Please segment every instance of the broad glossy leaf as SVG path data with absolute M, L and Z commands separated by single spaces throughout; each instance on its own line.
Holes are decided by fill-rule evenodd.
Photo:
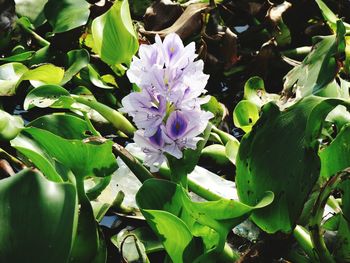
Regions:
M 17 116 L 13 116 L 4 111 L 0 110 L 0 140 L 7 140 L 7 141 L 11 140 L 16 137 L 24 126 L 24 122 L 21 117 Z
M 90 56 L 88 52 L 84 49 L 81 49 L 77 50 L 72 50 L 67 53 L 67 69 L 64 73 L 64 76 L 61 82 L 61 85 L 64 85 L 66 83 L 83 68 L 88 65 L 90 58 Z
M 69 170 L 65 169 L 51 156 L 43 150 L 39 144 L 29 137 L 22 135 L 20 135 L 11 141 L 11 145 L 34 163 L 44 174 L 47 178 L 53 181 L 60 182 L 63 180 L 68 180 L 68 176 Z M 66 139 L 84 139 L 88 137 L 87 132 L 89 128 L 86 122 L 77 117 L 67 114 L 53 114 L 39 117 L 27 125 L 30 126 L 47 130 Z
M 198 203 L 191 201 L 185 190 L 179 185 L 168 181 L 156 179 L 148 179 L 142 186 L 136 196 L 137 203 L 146 219 L 148 223 L 161 240 L 163 245 L 173 262 L 193 262 L 200 258 L 206 262 L 211 262 L 212 259 L 210 254 L 216 252 L 220 253 L 224 247 L 225 240 L 228 233 L 232 228 L 249 216 L 250 212 L 257 208 L 263 207 L 271 203 L 273 199 L 273 195 L 271 192 L 258 204 L 254 207 L 249 206 L 234 200 L 223 199 L 216 201 Z
M 86 122 L 80 118 L 69 114 L 63 113 L 56 113 L 54 114 L 42 116 L 29 123 L 27 126 L 35 127 L 37 128 L 46 130 L 59 136 L 66 139 L 78 139 L 83 140 L 90 136 L 89 126 Z
M 286 96 L 290 96 L 295 93 L 297 98 L 304 97 L 313 94 L 318 94 L 327 85 L 334 80 L 337 72 L 337 65 L 335 56 L 344 52 L 345 44 L 344 45 L 345 39 L 344 40 L 345 29 L 343 23 L 338 19 L 337 26 L 337 34 L 323 37 L 321 39 L 314 47 L 313 49 L 300 65 L 293 68 L 285 77 L 284 89 L 283 91 Z
M 332 110 L 339 104 L 344 104 L 344 101 L 311 96 L 304 99 L 281 112 L 273 102 L 264 106 L 262 115 L 251 131 L 242 139 L 237 158 L 236 183 L 240 200 L 253 206 L 265 191 L 274 191 L 276 198 L 272 205 L 253 213 L 252 218 L 255 223 L 266 232 L 273 233 L 279 231 L 290 232 L 301 214 L 304 204 L 319 177 L 321 162 L 318 156 L 318 140 L 323 122 L 328 114 Z
M 138 38 L 134 30 L 130 14 L 129 5 L 127 0 L 117 0 L 107 12 L 93 20 L 92 25 L 92 33 L 94 45 L 94 49 L 105 63 L 112 65 L 124 63 L 128 65 L 131 61 L 132 57 L 138 49 Z
M 264 82 L 260 77 L 255 76 L 247 80 L 244 87 L 244 99 L 249 101 L 260 107 L 269 102 L 270 101 L 277 101 L 280 97 L 276 94 L 270 94 L 266 92 Z
M 236 159 L 238 152 L 238 151 L 240 144 L 238 140 L 231 140 L 227 142 L 225 146 L 225 152 L 228 159 L 235 165 L 236 163 Z
M 91 82 L 91 83 L 97 87 L 99 87 L 105 89 L 113 89 L 113 86 L 108 85 L 102 78 L 100 75 L 91 64 L 88 64 L 87 66 L 87 70 L 88 78 Z
M 8 63 L 0 66 L 0 96 L 10 96 L 14 95 L 16 91 L 16 87 L 18 82 L 24 73 L 28 71 L 28 68 L 24 65 L 20 63 L 15 62 L 13 63 Z
M 0 181 L 0 219 L 2 226 L 0 233 L 0 262 L 27 262 L 29 258 L 31 262 L 46 263 L 48 262 L 57 263 L 67 262 L 75 234 L 75 230 L 77 217 L 77 207 L 76 192 L 73 185 L 66 183 L 54 183 L 47 180 L 40 175 L 30 170 L 25 170 L 9 178 L 4 179 Z
M 74 109 L 86 112 L 88 109 L 85 105 L 101 114 L 108 121 L 116 128 L 127 134 L 132 134 L 135 130 L 134 126 L 130 122 L 127 118 L 117 111 L 104 104 L 97 101 L 91 96 L 83 96 L 73 95 L 69 94 L 67 90 L 60 86 L 54 85 L 43 85 L 32 90 L 27 96 L 24 103 L 24 108 L 29 109 L 35 106 L 40 107 L 48 107 L 70 109 Z
M 30 80 L 30 83 L 35 87 L 37 87 L 46 84 L 56 84 L 56 85 L 60 84 L 63 78 L 64 74 L 64 70 L 61 68 L 51 64 L 45 64 L 33 69 L 31 69 L 24 73 L 21 78 L 20 81 L 26 80 Z
M 343 128 L 332 143 L 324 149 L 320 151 L 321 165 L 321 171 L 320 173 L 322 177 L 328 178 L 337 173 L 350 166 L 350 126 L 349 124 L 343 127 Z
M 117 166 L 114 155 L 112 153 L 112 142 L 108 141 L 102 144 L 87 143 L 80 140 L 67 140 L 48 131 L 32 127 L 34 128 L 27 128 L 22 131 L 23 135 L 33 139 L 35 141 L 51 156 L 56 159 L 66 167 L 71 169 L 75 176 L 80 178 L 88 176 L 92 176 L 103 177 L 109 175 L 116 170 Z
M 61 182 L 68 179 L 66 175 L 65 177 L 62 173 L 60 175 L 56 170 L 57 164 L 55 160 L 49 156 L 46 152 L 41 149 L 40 145 L 31 139 L 21 134 L 19 134 L 15 139 L 11 141 L 11 146 L 15 148 L 19 152 L 29 159 L 48 179 L 54 182 Z
M 27 110 L 35 107 L 44 108 L 48 107 L 59 108 L 69 108 L 76 101 L 70 97 L 70 93 L 65 89 L 60 86 L 56 85 L 42 85 L 42 86 L 35 88 L 29 92 L 25 99 L 23 107 Z
M 80 26 L 85 25 L 88 20 L 90 13 L 90 5 L 87 1 L 83 0 L 49 0 L 45 6 L 44 11 L 45 15 L 52 27 L 54 33 L 59 33 L 71 30 Z
M 253 126 L 259 118 L 259 107 L 255 104 L 254 103 L 247 100 L 241 100 L 236 106 L 233 113 L 233 118 L 235 126 L 241 128 L 243 131 L 248 132 L 252 129 Z
M 43 12 L 45 4 L 46 4 L 48 0 L 34 0 L 36 1 L 28 0 L 15 0 L 16 13 L 22 16 L 28 17 L 35 26 L 38 26 L 42 24 L 45 20 L 46 19 Z

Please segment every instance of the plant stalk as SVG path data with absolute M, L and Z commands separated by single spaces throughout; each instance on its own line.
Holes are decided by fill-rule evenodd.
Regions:
M 76 101 L 77 102 L 85 105 L 97 111 L 98 112 L 106 119 L 117 129 L 125 133 L 131 137 L 136 130 L 136 129 L 127 118 L 117 111 L 95 100 L 83 98 L 82 96 L 75 95 L 71 95 Z
M 297 225 L 293 231 L 293 235 L 296 240 L 301 247 L 308 256 L 312 262 L 318 262 L 317 256 L 314 249 L 310 235 L 306 229 L 299 225 Z
M 322 220 L 325 206 L 333 190 L 340 182 L 349 177 L 350 173 L 350 168 L 348 168 L 330 178 L 321 189 L 320 193 L 312 210 L 310 220 L 310 225 L 309 227 L 311 235 L 311 239 L 316 252 L 317 252 L 319 258 L 319 262 L 324 263 L 334 263 L 336 262 L 330 253 L 325 243 L 322 230 L 321 225 Z

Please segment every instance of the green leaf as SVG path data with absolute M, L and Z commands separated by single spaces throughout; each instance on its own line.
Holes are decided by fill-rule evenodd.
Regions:
M 35 141 L 41 146 L 44 151 L 57 160 L 72 171 L 76 177 L 81 178 L 88 176 L 93 176 L 102 177 L 110 175 L 117 167 L 116 161 L 114 156 L 112 153 L 112 146 L 113 142 L 107 140 L 105 143 L 101 144 L 86 143 L 80 140 L 68 140 L 44 130 L 32 127 L 33 128 L 27 128 L 22 131 L 23 135 L 33 139 Z
M 28 68 L 24 65 L 20 63 L 15 62 L 13 63 L 8 63 L 0 66 L 0 96 L 10 96 L 14 95 L 16 91 L 16 87 L 18 82 L 21 78 L 24 73 L 28 71 Z
M 24 127 L 24 123 L 21 117 L 17 116 L 13 116 L 4 111 L 0 110 L 0 140 L 4 140 L 8 141 L 11 140 L 16 137 L 19 133 Z
M 54 134 L 66 139 L 73 139 L 82 140 L 87 138 L 90 136 L 89 125 L 82 119 L 72 115 L 64 113 L 56 113 L 54 114 L 42 116 L 29 123 L 27 126 L 35 127 L 49 131 Z
M 36 87 L 46 84 L 56 84 L 56 85 L 60 84 L 63 78 L 64 74 L 64 70 L 61 68 L 51 64 L 45 64 L 33 69 L 31 69 L 24 73 L 21 78 L 19 82 L 23 81 L 24 80 L 30 80 L 31 86 L 32 84 L 35 88 Z
M 291 232 L 302 211 L 304 205 L 319 176 L 321 166 L 321 162 L 318 156 L 318 140 L 323 122 L 330 111 L 340 104 L 346 104 L 341 100 L 324 98 L 311 96 L 304 99 L 281 112 L 273 102 L 264 106 L 262 115 L 251 131 L 242 139 L 237 158 L 236 183 L 240 200 L 250 205 L 254 205 L 261 197 L 265 191 L 274 191 L 276 198 L 272 205 L 253 213 L 252 218 L 255 223 L 266 232 L 271 233 L 279 231 Z
M 236 163 L 236 159 L 238 152 L 238 151 L 240 144 L 238 140 L 231 140 L 227 142 L 225 146 L 225 152 L 228 159 L 235 165 Z
M 21 134 L 19 134 L 15 139 L 11 141 L 11 146 L 15 148 L 19 152 L 28 158 L 46 177 L 50 180 L 54 182 L 61 182 L 68 179 L 64 174 L 59 174 L 56 170 L 57 164 L 55 160 L 48 155 L 45 151 L 41 149 L 40 145 L 31 139 Z
M 20 15 L 21 16 L 28 17 L 35 26 L 38 26 L 42 24 L 46 19 L 43 12 L 45 4 L 46 4 L 48 0 L 38 0 L 34 1 L 30 0 L 15 0 L 16 13 Z
M 88 52 L 84 49 L 80 49 L 78 50 L 72 50 L 67 53 L 67 69 L 64 73 L 64 76 L 60 84 L 63 85 L 66 83 L 83 68 L 88 65 L 90 58 L 90 56 Z
M 44 108 L 48 107 L 59 108 L 70 108 L 74 101 L 75 100 L 70 97 L 70 93 L 65 89 L 60 86 L 56 85 L 42 85 L 42 86 L 35 88 L 29 92 L 25 99 L 23 107 L 26 110 L 30 109 L 34 107 Z
M 233 113 L 233 117 L 234 125 L 239 128 L 240 128 L 247 133 L 251 130 L 253 126 L 259 118 L 259 107 L 255 104 L 254 103 L 247 100 L 241 100 L 236 106 Z
M 94 44 L 94 49 L 105 63 L 112 65 L 123 63 L 129 65 L 133 56 L 138 49 L 138 38 L 134 30 L 130 14 L 129 5 L 127 0 L 117 0 L 107 12 L 93 20 L 92 25 L 92 33 Z
M 290 96 L 295 93 L 298 99 L 313 94 L 317 94 L 331 82 L 334 80 L 337 70 L 336 56 L 340 56 L 344 52 L 345 46 L 345 29 L 343 24 L 339 19 L 337 22 L 337 34 L 329 36 L 322 37 L 320 41 L 313 47 L 313 49 L 300 65 L 295 67 L 285 76 L 285 80 L 283 92 L 285 95 Z
M 23 170 L 23 171 L 9 178 L 4 179 L 0 181 L 0 220 L 2 225 L 0 237 L 0 262 L 27 262 L 28 260 L 39 263 L 48 263 L 46 262 L 58 263 L 67 262 L 75 234 L 76 221 L 77 217 L 76 191 L 73 185 L 66 183 L 56 183 L 50 182 L 40 175 L 30 170 Z
M 225 146 L 217 144 L 214 144 L 204 147 L 201 153 L 201 158 L 204 158 L 204 160 L 208 160 L 213 161 L 217 164 L 220 165 L 226 165 L 229 163 L 229 159 L 227 157 L 225 149 Z
M 225 106 L 220 103 L 219 102 L 214 96 L 210 96 L 210 98 L 209 102 L 208 102 L 201 107 L 203 110 L 212 112 L 214 115 L 214 119 L 211 119 L 211 123 L 212 123 L 215 125 L 219 125 L 222 121 L 224 117 L 225 111 Z
M 245 84 L 244 89 L 244 99 L 248 100 L 253 103 L 260 107 L 262 106 L 262 98 L 265 92 L 265 87 L 264 82 L 261 78 L 256 76 L 256 77 L 249 78 Z
M 13 62 L 21 62 L 29 60 L 34 54 L 36 52 L 32 51 L 29 51 L 25 52 L 9 56 L 9 57 L 0 58 L 0 61 Z
M 315 0 L 318 6 L 319 7 L 324 18 L 333 31 L 336 32 L 337 30 L 337 21 L 340 19 L 331 11 L 333 10 L 329 9 L 327 5 L 321 0 Z M 350 25 L 348 23 L 344 23 L 348 30 L 350 29 Z
M 96 86 L 97 87 L 105 89 L 113 89 L 114 87 L 109 85 L 104 81 L 100 75 L 90 63 L 89 65 L 88 63 L 87 68 L 88 77 L 92 84 Z
M 320 152 L 321 164 L 321 171 L 320 173 L 323 178 L 328 178 L 340 171 L 350 166 L 350 125 L 348 124 L 343 127 L 343 128 L 332 143 L 327 147 Z
M 59 0 L 61 1 L 53 0 L 49 0 L 45 6 L 44 11 L 45 15 L 52 27 L 54 33 L 58 33 L 65 32 L 83 25 L 85 25 L 88 20 L 90 13 L 90 5 L 87 1 L 83 0 Z
M 148 179 L 142 186 L 136 196 L 136 201 L 148 223 L 161 240 L 163 245 L 173 262 L 193 262 L 203 260 L 206 262 L 211 262 L 211 256 L 222 252 L 228 232 L 235 226 L 248 217 L 252 210 L 263 207 L 271 203 L 273 199 L 273 195 L 270 191 L 262 201 L 253 208 L 237 201 L 225 199 L 215 201 L 198 203 L 191 201 L 185 190 L 179 185 L 168 181 L 156 179 Z

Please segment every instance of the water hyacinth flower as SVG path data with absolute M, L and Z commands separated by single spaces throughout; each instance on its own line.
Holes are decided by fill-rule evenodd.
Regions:
M 199 98 L 206 92 L 205 88 L 209 76 L 203 73 L 204 62 L 200 60 L 195 61 L 196 57 L 194 43 L 184 46 L 179 36 L 172 32 L 162 41 L 157 34 L 154 45 L 141 45 L 139 51 L 139 57 L 134 56 L 127 74 L 129 80 L 140 88 L 140 92 L 133 92 L 121 100 L 123 106 L 120 110 L 130 115 L 138 128 L 134 136 L 134 140 L 146 155 L 144 162 L 154 172 L 158 170 L 160 165 L 166 160 L 165 154 L 171 155 L 178 159 L 182 158 L 184 149 L 196 149 L 197 142 L 202 139 L 198 137 L 205 129 L 209 120 L 213 117 L 212 113 L 201 110 L 201 105 L 209 101 L 209 97 Z

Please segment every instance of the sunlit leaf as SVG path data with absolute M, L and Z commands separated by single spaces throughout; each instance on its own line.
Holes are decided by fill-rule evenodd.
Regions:
M 0 66 L 0 95 L 3 96 L 11 96 L 15 94 L 16 90 L 16 86 L 18 82 L 24 73 L 28 71 L 28 68 L 24 65 L 20 63 L 15 62 L 13 63 L 8 63 Z
M 47 131 L 32 127 L 34 128 L 27 128 L 22 131 L 23 135 L 31 138 L 39 144 L 45 152 L 46 151 L 50 156 L 56 159 L 69 169 L 78 177 L 94 176 L 103 177 L 111 174 L 117 167 L 115 159 L 111 149 L 113 142 L 108 141 L 101 145 L 89 143 L 86 143 L 80 140 L 68 140 Z
M 91 83 L 97 87 L 98 87 L 106 89 L 113 89 L 113 86 L 108 85 L 102 78 L 98 72 L 97 73 L 96 69 L 90 64 L 87 65 L 87 70 L 88 78 L 91 82 Z
M 240 144 L 238 140 L 231 140 L 227 142 L 225 146 L 225 152 L 228 159 L 235 165 L 236 163 L 236 159 L 238 152 L 239 146 Z
M 46 4 L 48 0 L 38 0 L 34 1 L 30 0 L 15 0 L 16 13 L 22 16 L 28 17 L 35 26 L 38 26 L 42 24 L 46 19 L 43 12 L 45 4 Z
M 10 140 L 16 137 L 21 130 L 24 126 L 24 123 L 21 117 L 17 116 L 13 116 L 4 111 L 0 110 L 0 140 Z
M 68 108 L 74 103 L 74 99 L 70 98 L 70 93 L 66 90 L 60 86 L 56 85 L 45 85 L 38 87 L 29 92 L 25 99 L 23 108 L 27 110 L 34 107 L 45 108 L 47 107 Z
M 112 65 L 123 63 L 129 64 L 133 55 L 135 54 L 138 48 L 138 38 L 134 30 L 130 14 L 129 5 L 127 0 L 117 0 L 107 12 L 93 20 L 92 25 L 92 33 L 94 44 L 94 49 L 105 63 Z
M 64 76 L 64 69 L 61 68 L 51 64 L 45 64 L 33 69 L 31 69 L 24 73 L 21 78 L 20 81 L 26 80 L 30 80 L 30 83 L 35 87 L 37 87 L 46 84 L 60 84 Z
M 88 138 L 90 135 L 90 128 L 88 124 L 82 119 L 78 117 L 65 113 L 55 113 L 57 114 L 45 115 L 40 117 L 31 122 L 27 126 L 35 127 L 46 130 L 59 136 L 66 139 L 78 139 L 82 140 Z
M 243 131 L 248 132 L 252 129 L 253 126 L 259 118 L 259 107 L 257 106 L 253 103 L 247 100 L 241 100 L 236 106 L 233 113 L 233 118 L 235 126 L 241 128 Z
M 201 153 L 201 158 L 204 158 L 204 160 L 208 160 L 213 161 L 217 164 L 222 165 L 228 164 L 229 160 L 227 157 L 225 149 L 225 146 L 218 144 L 214 144 L 204 147 Z
M 315 0 L 315 1 L 320 9 L 323 16 L 326 21 L 333 31 L 336 32 L 337 28 L 337 22 L 339 19 L 335 13 L 334 14 L 330 8 L 321 0 Z M 346 23 L 343 24 L 348 28 L 346 29 L 350 29 L 350 24 Z
M 64 76 L 61 82 L 61 85 L 64 85 L 66 83 L 83 68 L 88 65 L 90 58 L 89 53 L 84 49 L 81 49 L 77 50 L 72 50 L 67 53 L 67 68 L 65 72 L 64 71 Z
M 87 1 L 83 0 L 62 0 L 58 1 L 54 0 L 49 0 L 45 6 L 44 11 L 45 15 L 52 27 L 54 33 L 59 33 L 67 31 L 86 24 L 87 21 L 90 14 L 90 5 Z
M 325 36 L 315 45 L 313 49 L 300 65 L 293 68 L 285 77 L 284 89 L 283 92 L 288 97 L 295 93 L 297 98 L 304 97 L 313 94 L 317 94 L 331 82 L 334 80 L 337 72 L 337 67 L 336 56 L 344 52 L 345 46 L 345 38 L 344 40 L 345 30 L 344 25 L 339 19 L 337 22 L 337 34 L 335 35 Z

